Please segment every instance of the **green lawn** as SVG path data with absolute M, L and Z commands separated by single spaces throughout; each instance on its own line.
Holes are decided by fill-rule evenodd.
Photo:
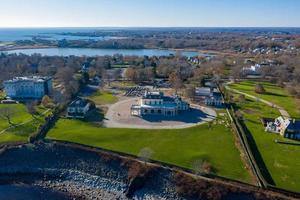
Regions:
M 288 92 L 282 88 L 279 87 L 273 84 L 266 82 L 265 82 L 244 81 L 239 83 L 231 84 L 230 86 L 231 88 L 236 89 L 242 92 L 249 93 L 247 94 L 253 95 L 265 100 L 269 101 L 282 107 L 286 109 L 291 116 L 291 117 L 296 118 L 300 118 L 299 107 L 295 98 L 288 94 Z M 263 84 L 266 91 L 266 94 L 258 94 L 254 91 L 256 83 L 260 83 Z
M 97 92 L 88 98 L 92 101 L 97 105 L 110 104 L 116 103 L 118 100 L 118 98 L 111 93 L 106 91 L 99 91 Z
M 300 191 L 300 150 L 300 146 L 287 145 L 283 144 L 278 144 L 274 142 L 275 140 L 288 141 L 292 140 L 285 139 L 279 135 L 270 133 L 266 133 L 263 126 L 261 122 L 261 117 L 276 117 L 280 115 L 278 110 L 265 105 L 265 104 L 257 102 L 251 99 L 247 99 L 246 103 L 240 103 L 239 105 L 243 114 L 245 119 L 245 123 L 248 129 L 251 133 L 253 137 L 264 162 L 272 178 L 277 186 L 289 190 Z
M 250 177 L 241 160 L 239 151 L 235 146 L 232 132 L 222 124 L 214 124 L 210 130 L 207 124 L 187 129 L 175 130 L 155 130 L 133 129 L 123 129 L 101 128 L 89 123 L 73 120 L 61 119 L 56 125 L 48 134 L 47 139 L 53 139 L 62 140 L 79 143 L 83 144 L 136 155 L 144 148 L 150 148 L 153 153 L 151 158 L 157 160 L 192 169 L 195 164 L 205 160 L 211 164 L 218 175 L 247 182 L 251 182 Z
M 21 141 L 27 141 L 29 135 L 34 132 L 41 123 L 43 123 L 43 117 L 39 117 L 39 119 L 37 120 L 32 121 L 23 125 L 15 127 L 10 127 L 9 123 L 4 119 L 0 118 L 0 132 L 8 128 L 10 128 L 4 132 L 0 134 L 0 143 Z M 26 108 L 25 105 L 21 104 L 0 104 L 0 108 L 7 107 L 13 109 L 11 120 L 15 125 L 19 124 L 32 120 L 32 116 L 28 113 Z M 38 111 L 38 112 L 42 113 L 46 110 L 40 107 L 39 106 Z
M 112 87 L 125 88 L 129 87 L 133 87 L 137 86 L 137 84 L 131 81 L 114 81 L 109 85 Z
M 111 66 L 113 67 L 111 68 L 128 68 L 132 65 L 124 64 L 116 64 Z

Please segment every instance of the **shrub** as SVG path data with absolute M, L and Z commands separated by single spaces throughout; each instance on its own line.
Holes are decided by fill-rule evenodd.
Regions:
M 229 193 L 234 191 L 235 193 L 239 193 L 241 192 L 239 188 L 237 187 L 232 186 L 228 185 L 224 185 L 216 182 L 210 182 L 206 180 L 191 176 L 187 174 L 181 172 L 177 172 L 176 171 L 174 179 L 175 178 L 176 191 L 182 196 L 194 199 L 209 199 L 218 200 L 222 199 Z
M 42 99 L 41 102 L 42 106 L 46 108 L 54 108 L 55 107 L 55 103 L 54 105 L 53 101 L 49 96 L 45 95 Z
M 259 94 L 263 94 L 266 93 L 264 86 L 261 84 L 256 84 L 255 88 L 255 92 Z

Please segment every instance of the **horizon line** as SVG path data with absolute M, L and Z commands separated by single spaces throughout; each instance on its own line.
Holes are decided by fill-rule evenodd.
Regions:
M 27 29 L 34 28 L 71 28 L 69 29 L 76 28 L 300 28 L 300 26 L 10 26 L 5 26 L 1 27 L 0 25 L 0 29 L 5 28 L 7 29 L 12 28 L 29 28 Z

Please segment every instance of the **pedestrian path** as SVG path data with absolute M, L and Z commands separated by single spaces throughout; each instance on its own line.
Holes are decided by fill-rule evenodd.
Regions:
M 291 118 L 288 112 L 282 107 L 275 104 L 271 102 L 260 98 L 253 95 L 248 94 L 235 89 L 230 88 L 228 84 L 225 87 L 226 89 L 235 93 L 245 95 L 247 97 L 254 99 L 259 102 L 261 102 L 271 107 L 276 108 L 278 109 L 280 113 L 284 118 L 291 119 Z

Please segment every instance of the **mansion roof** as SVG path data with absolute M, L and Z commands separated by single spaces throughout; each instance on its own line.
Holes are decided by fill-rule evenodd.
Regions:
M 41 82 L 41 83 L 46 81 L 51 80 L 51 77 L 45 77 L 35 76 L 32 76 L 28 77 L 16 77 L 12 79 L 6 81 L 3 83 L 10 83 L 25 82 Z

